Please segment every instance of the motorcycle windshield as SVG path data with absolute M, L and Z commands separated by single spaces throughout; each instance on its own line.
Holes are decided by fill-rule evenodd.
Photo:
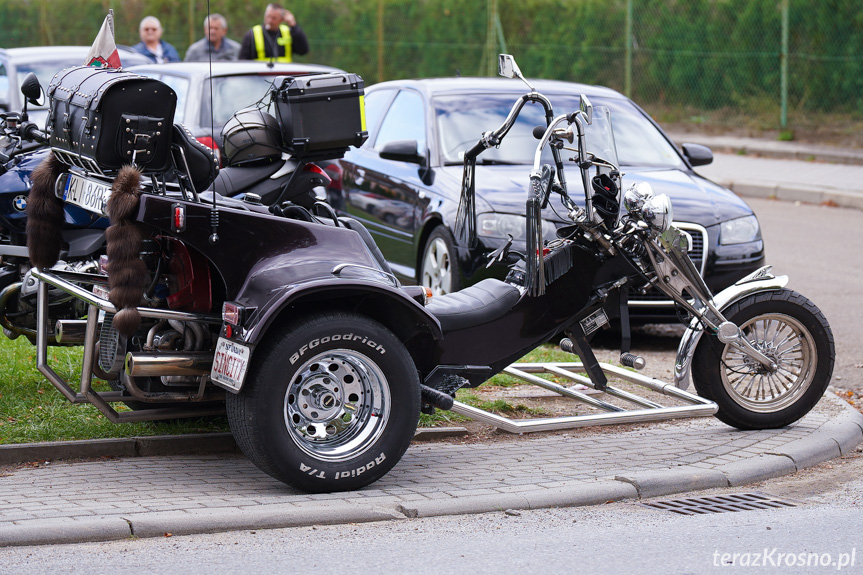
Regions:
M 604 106 L 595 106 L 593 110 L 592 123 L 585 127 L 585 141 L 587 153 L 593 155 L 595 159 L 603 163 L 613 165 L 615 170 L 618 170 L 620 165 L 618 157 L 612 125 L 611 112 L 609 108 Z M 612 169 L 601 165 L 597 165 L 601 172 L 606 173 Z

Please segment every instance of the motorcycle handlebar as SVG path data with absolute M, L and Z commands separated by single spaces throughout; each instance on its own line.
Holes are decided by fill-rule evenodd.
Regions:
M 465 152 L 465 158 L 475 158 L 486 149 L 486 147 L 484 139 L 480 139 L 474 146 Z
M 49 139 L 48 135 L 44 132 L 38 129 L 37 124 L 30 122 L 26 122 L 21 125 L 20 132 L 23 139 L 34 141 L 41 143 L 47 143 Z

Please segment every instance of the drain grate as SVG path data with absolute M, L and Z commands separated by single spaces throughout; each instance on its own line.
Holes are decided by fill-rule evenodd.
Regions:
M 668 511 L 684 515 L 694 515 L 755 510 L 796 507 L 801 503 L 759 492 L 749 492 L 751 493 L 728 494 L 693 498 L 673 499 L 644 502 L 639 504 L 654 509 Z

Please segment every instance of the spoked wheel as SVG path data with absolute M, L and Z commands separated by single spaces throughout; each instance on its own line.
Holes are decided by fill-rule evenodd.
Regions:
M 446 228 L 438 226 L 430 235 L 423 253 L 419 280 L 419 284 L 431 289 L 433 295 L 441 295 L 457 291 L 459 287 L 458 267 L 456 261 L 456 251 L 453 238 Z
M 710 335 L 703 336 L 693 358 L 693 379 L 699 394 L 716 402 L 719 406 L 718 419 L 739 429 L 762 429 L 782 427 L 798 420 L 811 410 L 829 385 L 835 359 L 834 341 L 829 325 L 820 310 L 806 298 L 788 289 L 751 295 L 730 306 L 725 312 L 726 318 L 738 325 L 750 343 L 775 363 L 776 369 L 768 368 L 731 345 L 723 344 Z
M 409 445 L 417 425 L 420 401 L 418 376 L 412 360 L 400 340 L 382 325 L 366 317 L 347 313 L 320 313 L 282 329 L 254 352 L 252 368 L 240 395 L 229 394 L 227 400 L 229 422 L 238 444 L 254 464 L 277 479 L 307 491 L 326 492 L 358 489 L 379 479 L 397 463 Z

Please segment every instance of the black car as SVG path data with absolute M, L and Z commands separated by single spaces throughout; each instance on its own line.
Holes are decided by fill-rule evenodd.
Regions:
M 507 271 L 499 266 L 486 269 L 487 254 L 501 245 L 509 233 L 523 247 L 527 186 L 537 142 L 533 135 L 533 127 L 546 124 L 541 106 L 529 104 L 500 147 L 490 149 L 480 156 L 476 170 L 476 205 L 479 246 L 473 250 L 458 244 L 453 233 L 463 173 L 463 153 L 477 142 L 483 132 L 498 128 L 525 87 L 519 80 L 483 78 L 443 78 L 384 82 L 367 88 L 365 98 L 368 140 L 360 149 L 351 149 L 341 161 L 327 169 L 333 179 L 328 198 L 341 211 L 362 221 L 373 235 L 393 270 L 404 280 L 428 286 L 436 293 L 448 293 L 491 276 L 502 277 Z M 586 94 L 594 105 L 609 107 L 625 184 L 648 181 L 656 192 L 668 194 L 673 202 L 675 224 L 691 234 L 694 246 L 691 255 L 711 289 L 719 291 L 764 264 L 764 249 L 759 223 L 751 208 L 732 192 L 696 174 L 692 167 L 712 162 L 711 150 L 694 144 L 684 144 L 682 154 L 644 111 L 623 95 L 609 88 L 553 81 L 531 80 L 536 89 L 550 98 L 558 114 L 578 109 L 580 94 Z M 666 321 L 675 314 L 672 303 L 658 291 L 631 300 L 633 321 Z M 566 210 L 554 202 L 544 213 L 546 238 L 553 238 L 557 227 L 565 222 Z M 577 170 L 568 170 L 570 196 L 583 203 L 583 194 Z
M 0 112 L 20 111 L 23 105 L 20 85 L 26 75 L 32 72 L 36 74 L 43 88 L 47 90 L 50 82 L 56 73 L 63 69 L 75 66 L 83 66 L 90 50 L 90 46 L 39 46 L 4 49 L 0 49 Z M 117 46 L 122 66 L 126 67 L 149 62 L 147 58 L 128 47 Z M 46 97 L 43 106 L 29 106 L 30 119 L 43 126 L 48 114 L 48 102 Z

